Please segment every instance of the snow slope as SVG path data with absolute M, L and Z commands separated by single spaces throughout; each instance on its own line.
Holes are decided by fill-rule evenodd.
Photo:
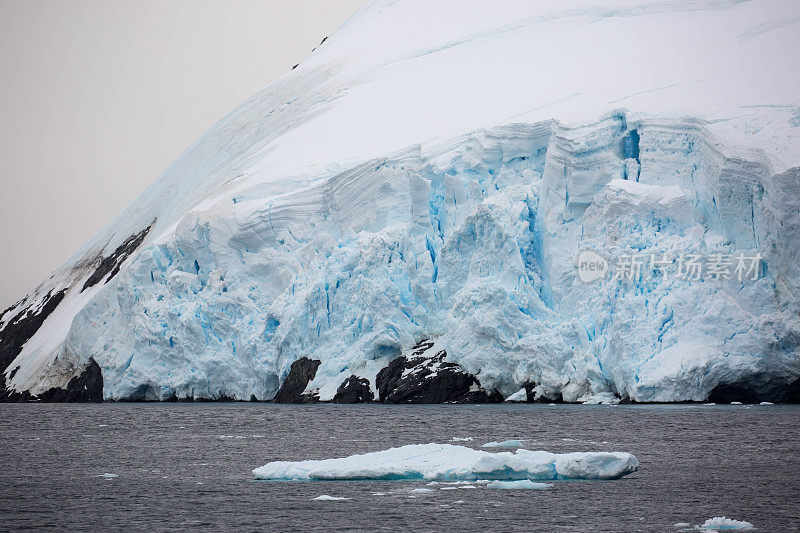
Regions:
M 296 68 L 239 106 L 188 149 L 130 206 L 29 295 L 0 316 L 0 370 L 11 390 L 36 393 L 63 386 L 93 359 L 102 368 L 104 398 L 272 398 L 295 360 L 303 356 L 323 361 L 310 388 L 326 401 L 351 374 L 374 380 L 378 371 L 422 338 L 430 337 L 485 387 L 509 395 L 532 383 L 538 396 L 580 401 L 625 397 L 640 401 L 704 400 L 717 386 L 748 384 L 768 400 L 800 378 L 798 284 L 800 264 L 800 79 L 796 67 L 800 46 L 800 3 L 774 0 L 571 0 L 566 2 L 384 1 L 367 4 Z M 606 277 L 588 284 L 576 277 L 575 259 L 586 248 L 610 259 L 627 254 L 761 254 L 765 262 L 757 280 L 685 280 L 654 276 L 634 282 Z

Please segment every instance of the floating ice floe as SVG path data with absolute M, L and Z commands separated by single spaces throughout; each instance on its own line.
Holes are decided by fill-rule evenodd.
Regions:
M 446 481 L 469 480 L 561 480 L 565 479 L 602 480 L 617 479 L 638 470 L 638 459 L 631 454 L 624 452 L 593 452 L 556 454 L 544 451 L 519 450 L 494 453 L 456 445 L 430 443 L 404 446 L 381 451 L 334 459 L 299 461 L 279 461 L 271 462 L 253 470 L 255 478 L 265 480 L 412 480 L 416 479 Z
M 507 490 L 524 489 L 548 489 L 553 488 L 553 485 L 547 483 L 537 482 L 526 479 L 525 480 L 503 481 L 496 480 L 489 483 L 486 487 L 490 489 L 503 489 Z
M 700 530 L 712 531 L 729 530 L 751 530 L 755 529 L 751 522 L 735 520 L 723 516 L 721 517 L 715 517 L 707 520 L 700 526 Z
M 313 497 L 313 501 L 337 501 L 350 500 L 350 498 L 345 497 L 341 497 L 326 495 L 321 495 L 314 498 Z
M 513 448 L 522 448 L 523 444 L 518 440 L 503 440 L 505 441 L 496 442 L 494 441 L 486 443 L 481 446 L 484 448 L 506 448 L 504 447 Z
M 98 477 L 100 477 L 108 479 L 118 478 L 118 474 L 112 473 L 104 473 Z
M 452 437 L 451 441 L 456 442 L 467 442 L 472 441 L 475 439 L 472 437 Z
M 743 531 L 756 529 L 750 522 L 735 520 L 722 516 L 712 518 L 707 520 L 701 525 L 693 525 L 688 522 L 681 522 L 675 523 L 673 527 L 683 531 L 696 531 L 708 533 L 712 533 L 722 531 Z

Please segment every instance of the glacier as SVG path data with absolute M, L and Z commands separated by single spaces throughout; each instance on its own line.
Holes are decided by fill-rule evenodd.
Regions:
M 800 4 L 776 1 L 571 0 L 557 5 L 509 1 L 500 9 L 483 2 L 370 2 L 298 66 L 234 110 L 185 152 L 143 194 L 36 289 L 0 315 L 0 386 L 6 399 L 274 399 L 298 360 L 314 363 L 297 391 L 313 401 L 368 401 L 399 396 L 378 383 L 382 371 L 405 356 L 392 384 L 417 374 L 462 387 L 457 396 L 403 396 L 431 401 L 514 400 L 583 402 L 800 401 L 800 79 L 794 68 L 800 48 Z M 575 261 L 586 250 L 607 261 L 631 255 L 677 258 L 758 254 L 763 260 L 753 279 L 684 279 L 657 273 L 628 280 L 608 274 L 586 283 L 578 274 Z

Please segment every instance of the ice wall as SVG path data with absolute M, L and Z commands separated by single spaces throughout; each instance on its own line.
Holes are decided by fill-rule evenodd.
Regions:
M 106 398 L 224 397 L 270 399 L 293 362 L 302 356 L 323 361 L 311 388 L 319 388 L 322 400 L 331 398 L 342 381 L 354 373 L 374 381 L 376 372 L 422 337 L 431 337 L 484 386 L 508 395 L 533 382 L 541 395 L 561 394 L 566 401 L 626 397 L 639 401 L 704 400 L 717 384 L 748 381 L 767 388 L 787 385 L 800 375 L 794 248 L 791 208 L 800 196 L 797 176 L 772 175 L 768 163 L 756 153 L 726 155 L 698 121 L 632 118 L 619 110 L 595 122 L 569 127 L 557 123 L 519 124 L 476 132 L 447 142 L 415 147 L 356 166 L 312 188 L 270 200 L 226 200 L 186 215 L 166 242 L 150 245 L 76 316 L 67 338 L 64 358 L 98 361 L 103 371 Z M 767 269 L 755 280 L 674 279 L 652 275 L 635 281 L 608 277 L 589 284 L 576 277 L 575 258 L 585 248 L 610 258 L 626 254 L 697 255 L 761 251 Z

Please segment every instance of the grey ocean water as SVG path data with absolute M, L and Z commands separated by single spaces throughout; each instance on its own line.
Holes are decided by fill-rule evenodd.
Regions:
M 749 521 L 762 531 L 800 531 L 800 406 L 696 406 L 449 405 L 415 406 L 357 405 L 281 405 L 249 403 L 161 404 L 0 404 L 0 530 L 122 530 L 356 531 L 449 530 L 520 531 L 673 531 L 675 522 L 698 524 L 718 514 Z M 455 437 L 473 437 L 466 445 L 478 447 L 486 441 L 513 438 L 527 439 L 528 448 L 556 451 L 622 450 L 634 453 L 640 459 L 640 471 L 622 480 L 599 482 L 556 482 L 554 490 L 503 491 L 480 488 L 413 493 L 425 482 L 255 482 L 249 471 L 269 461 L 337 457 L 412 443 L 446 442 Z M 312 501 L 321 494 L 352 498 L 344 501 Z

